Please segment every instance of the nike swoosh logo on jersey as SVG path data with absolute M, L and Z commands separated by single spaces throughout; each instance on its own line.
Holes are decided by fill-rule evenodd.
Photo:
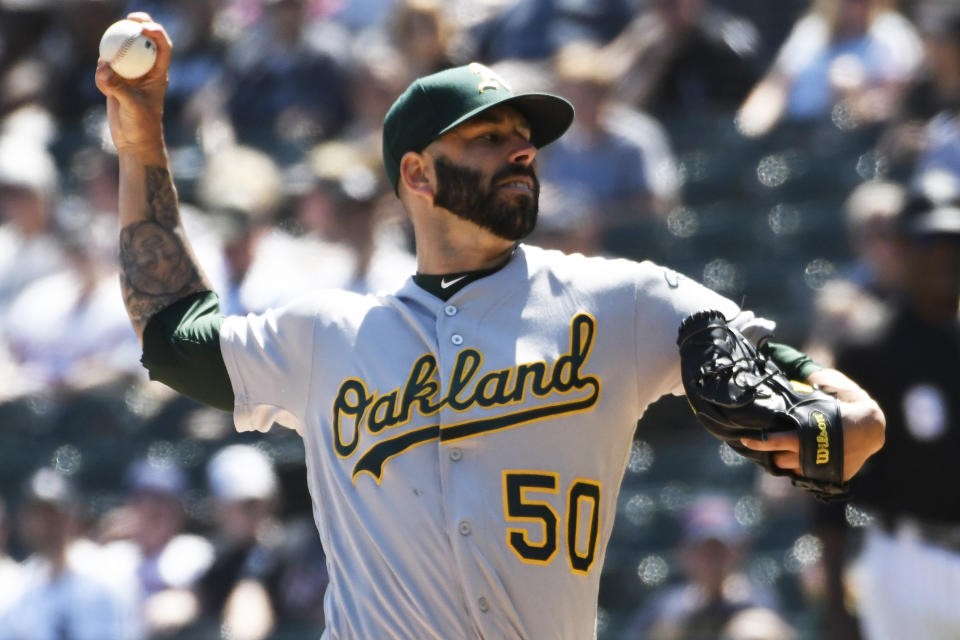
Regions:
M 467 277 L 465 274 L 452 280 L 448 281 L 444 278 L 441 279 L 440 285 L 442 289 L 446 289 Z
M 674 289 L 679 287 L 682 276 L 672 270 L 664 269 L 664 277 L 669 287 Z

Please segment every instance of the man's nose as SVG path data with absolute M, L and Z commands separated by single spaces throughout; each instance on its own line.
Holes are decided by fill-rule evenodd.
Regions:
M 518 143 L 514 150 L 510 153 L 509 160 L 511 164 L 520 164 L 524 166 L 532 166 L 537 153 L 536 147 L 528 140 L 521 138 L 522 142 Z

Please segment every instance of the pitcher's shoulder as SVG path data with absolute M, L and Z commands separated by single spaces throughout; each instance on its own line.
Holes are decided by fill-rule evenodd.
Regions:
M 594 282 L 614 281 L 627 279 L 633 281 L 658 268 L 651 263 L 641 262 L 623 258 L 600 256 L 590 256 L 578 253 L 565 253 L 558 250 L 542 248 L 534 245 L 522 245 L 519 249 L 528 266 L 529 274 L 546 271 L 563 280 L 583 280 Z

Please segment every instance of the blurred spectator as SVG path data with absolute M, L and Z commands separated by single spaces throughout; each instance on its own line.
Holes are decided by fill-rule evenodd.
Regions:
M 278 633 L 300 630 L 308 637 L 315 637 L 323 625 L 323 597 L 328 581 L 325 557 L 315 527 L 309 518 L 296 517 L 290 522 L 279 521 L 279 479 L 270 458 L 254 446 L 235 444 L 222 448 L 208 462 L 207 475 L 216 527 L 214 535 L 215 555 L 213 563 L 196 585 L 205 618 L 199 627 L 200 631 L 216 629 L 229 637 L 244 640 L 268 637 L 279 626 Z
M 401 91 L 414 78 L 430 74 L 463 63 L 453 60 L 453 42 L 456 35 L 456 23 L 447 15 L 444 4 L 438 0 L 399 0 L 394 9 L 390 25 L 390 41 L 407 65 L 408 77 L 401 79 Z
M 955 584 L 960 584 L 960 493 L 928 491 L 930 486 L 950 480 L 960 446 L 960 379 L 956 364 L 960 358 L 960 200 L 935 201 L 921 195 L 910 200 L 900 218 L 905 255 L 904 288 L 890 321 L 876 335 L 855 337 L 837 350 L 836 363 L 880 402 L 887 419 L 885 446 L 863 469 L 854 484 L 856 504 L 874 515 L 868 527 L 856 585 L 863 631 L 870 640 L 916 637 L 937 640 L 960 637 L 960 612 L 957 608 Z
M 329 579 L 325 554 L 312 518 L 308 511 L 284 522 L 283 570 L 280 576 L 278 590 L 279 611 L 288 628 L 296 626 L 303 629 L 305 637 L 314 637 L 325 625 L 324 598 Z
M 147 637 L 170 633 L 193 621 L 199 613 L 199 605 L 193 589 L 199 577 L 207 571 L 213 560 L 213 547 L 204 537 L 184 532 L 185 516 L 182 501 L 187 487 L 184 473 L 172 463 L 159 463 L 141 459 L 132 464 L 127 475 L 128 496 L 125 506 L 114 514 L 112 525 L 103 535 L 117 540 L 107 543 L 104 549 L 104 571 L 124 588 L 137 595 L 141 623 Z
M 682 542 L 678 552 L 686 581 L 657 594 L 651 603 L 641 610 L 636 620 L 624 637 L 648 640 L 702 640 L 717 638 L 737 613 L 757 607 L 770 611 L 777 606 L 776 595 L 753 583 L 738 568 L 747 548 L 748 540 L 745 532 L 735 518 L 732 503 L 723 496 L 704 496 L 695 500 L 685 513 L 682 525 Z
M 72 216 L 71 227 L 87 224 L 95 228 L 91 230 L 96 247 L 106 259 L 108 253 L 111 261 L 115 260 L 115 247 L 119 224 L 117 219 L 118 203 L 118 182 L 119 166 L 117 154 L 91 144 L 79 148 L 69 156 L 67 164 L 68 178 L 72 183 L 72 190 L 66 195 L 67 205 L 71 210 L 68 214 Z M 109 250 L 104 246 L 109 244 Z
M 282 531 L 276 518 L 278 502 L 278 480 L 270 459 L 258 449 L 245 445 L 229 445 L 216 453 L 207 464 L 207 478 L 213 502 L 216 531 L 214 536 L 215 552 L 213 563 L 197 584 L 203 615 L 216 620 L 230 637 L 240 640 L 254 640 L 268 637 L 276 625 L 278 585 L 282 569 L 280 558 L 280 538 Z
M 229 3 L 216 0 L 136 0 L 127 3 L 127 9 L 117 15 L 135 11 L 148 12 L 155 21 L 164 25 L 174 44 L 174 55 L 171 61 L 168 86 L 164 104 L 164 133 L 173 146 L 192 143 L 197 127 L 219 116 L 225 98 L 222 94 L 224 67 L 227 49 L 232 38 L 238 37 L 240 26 L 229 24 Z
M 925 55 L 923 67 L 908 89 L 891 125 L 885 132 L 879 144 L 880 151 L 895 171 L 908 170 L 926 145 L 927 139 L 925 130 L 927 122 L 943 111 L 955 113 L 960 109 L 960 11 L 956 8 L 936 10 L 937 4 L 931 4 L 921 15 L 920 25 L 923 38 Z
M 606 43 L 619 34 L 632 15 L 632 3 L 628 0 L 515 0 L 498 14 L 472 28 L 473 58 L 491 63 L 507 59 L 542 60 L 551 57 L 567 42 L 586 40 L 601 44 Z
M 57 236 L 67 261 L 67 268 L 52 275 L 36 279 L 13 300 L 4 332 L 19 367 L 20 393 L 37 392 L 44 390 L 77 390 L 117 381 L 123 378 L 146 379 L 139 364 L 140 346 L 123 306 L 116 263 L 105 264 L 98 252 L 89 226 L 62 232 Z
M 199 186 L 201 206 L 215 215 L 223 243 L 228 277 L 226 285 L 219 289 L 222 309 L 228 313 L 244 313 L 284 304 L 315 289 L 338 287 L 369 293 L 396 287 L 415 272 L 415 261 L 406 246 L 399 220 L 379 211 L 378 204 L 384 188 L 365 156 L 348 144 L 332 141 L 318 145 L 303 162 L 290 169 L 286 183 L 272 157 L 248 147 L 239 147 L 220 153 L 209 161 Z M 292 199 L 292 225 L 279 224 L 277 218 L 289 195 Z
M 21 573 L 19 564 L 8 554 L 8 543 L 10 532 L 9 519 L 4 501 L 0 497 L 0 620 L 2 620 L 14 602 L 22 583 Z
M 29 55 L 45 32 L 49 30 L 52 18 L 47 2 L 37 2 L 32 0 L 14 1 L 6 0 L 0 3 L 0 74 L 17 60 Z
M 569 131 L 553 145 L 543 151 L 541 174 L 543 180 L 560 185 L 568 192 L 580 192 L 601 225 L 664 211 L 677 195 L 662 187 L 669 181 L 654 179 L 655 174 L 669 174 L 673 165 L 662 129 L 647 117 L 612 102 L 610 94 L 614 70 L 599 48 L 587 42 L 576 42 L 565 45 L 557 54 L 555 66 L 559 93 L 571 100 L 578 114 Z M 646 132 L 660 135 L 641 136 L 635 134 L 640 130 L 634 123 L 646 121 Z
M 332 248 L 328 253 L 298 239 L 275 224 L 286 197 L 283 178 L 279 167 L 271 155 L 248 146 L 225 148 L 208 160 L 198 185 L 198 199 L 203 211 L 210 212 L 209 220 L 203 220 L 200 211 L 196 216 L 198 223 L 211 222 L 210 229 L 218 237 L 211 243 L 220 246 L 224 268 L 224 279 L 215 287 L 221 298 L 221 307 L 225 313 L 243 314 L 286 303 L 317 286 L 315 276 L 349 269 L 341 264 L 348 255 L 345 249 Z M 319 261 L 326 269 L 315 268 Z
M 344 2 L 330 2 L 321 4 L 329 6 L 332 11 L 332 18 L 352 31 L 357 32 L 368 28 L 375 27 L 386 21 L 389 13 L 396 3 L 396 0 L 351 0 Z
M 27 484 L 18 518 L 21 541 L 35 552 L 24 562 L 21 590 L 13 604 L 0 619 L 0 640 L 55 640 L 66 638 L 81 640 L 126 640 L 140 637 L 131 601 L 109 588 L 99 572 L 101 568 L 96 561 L 97 553 L 90 542 L 78 539 L 80 502 L 75 490 L 66 478 L 52 469 L 42 468 L 32 475 Z
M 804 351 L 823 366 L 833 366 L 836 349 L 841 345 L 876 334 L 890 319 L 891 306 L 902 294 L 906 265 L 901 242 L 899 217 L 906 202 L 906 190 L 897 183 L 885 181 L 866 181 L 853 190 L 845 204 L 845 219 L 855 261 L 845 272 L 827 282 L 815 293 L 813 318 Z M 824 640 L 855 640 L 860 636 L 849 606 L 851 600 L 844 564 L 850 543 L 838 528 L 843 525 L 843 506 L 816 504 L 813 510 L 814 526 L 825 547 L 821 564 L 824 592 L 821 601 Z
M 4 324 L 9 306 L 15 296 L 34 280 L 58 271 L 66 266 L 66 260 L 54 234 L 54 207 L 57 201 L 59 176 L 54 160 L 47 150 L 24 135 L 14 134 L 0 138 L 0 328 Z
M 122 2 L 118 0 L 76 0 L 69 2 L 60 3 L 48 2 L 46 9 L 52 22 L 51 26 L 34 45 L 37 54 L 46 63 L 53 87 L 51 105 L 58 122 L 69 132 L 74 132 L 82 126 L 86 116 L 103 108 L 103 98 L 89 80 L 91 66 L 99 58 L 99 41 L 105 29 L 122 15 Z
M 917 72 L 922 58 L 922 45 L 912 24 L 902 15 L 887 8 L 885 0 L 812 0 L 810 11 L 797 22 L 766 75 L 751 92 L 738 114 L 738 126 L 745 135 L 758 136 L 767 133 L 782 119 L 805 122 L 834 118 L 854 123 L 882 122 L 893 115 L 905 88 Z M 843 109 L 844 113 L 835 113 L 835 105 Z
M 283 182 L 279 167 L 271 156 L 252 147 L 238 146 L 223 149 L 207 161 L 197 188 L 199 204 L 210 220 L 202 220 L 203 213 L 196 212 L 197 223 L 212 222 L 208 230 L 213 233 L 209 248 L 222 250 L 223 277 L 216 287 L 225 313 L 243 314 L 264 308 L 271 303 L 283 302 L 300 293 L 302 289 L 291 283 L 291 279 L 274 278 L 274 267 L 289 263 L 294 242 L 291 236 L 271 226 L 284 199 Z M 249 282 L 250 271 L 257 260 L 261 261 L 270 281 Z
M 355 53 L 349 79 L 349 92 L 351 119 L 350 123 L 337 138 L 354 146 L 365 156 L 379 163 L 381 155 L 381 129 L 384 117 L 395 99 L 406 87 L 410 73 L 406 60 L 398 50 L 381 41 L 370 42 L 366 37 L 361 37 L 355 44 Z
M 900 291 L 903 275 L 903 263 L 898 250 L 897 235 L 898 217 L 905 203 L 906 194 L 902 186 L 896 183 L 884 181 L 867 181 L 858 186 L 850 195 L 844 205 L 846 228 L 853 250 L 858 259 L 846 275 L 847 279 L 881 299 L 888 300 Z
M 309 155 L 309 176 L 305 188 L 294 204 L 294 213 L 300 230 L 307 239 L 317 239 L 348 250 L 349 256 L 344 266 L 350 269 L 338 282 L 330 271 L 316 280 L 314 286 L 343 288 L 361 293 L 373 293 L 396 289 L 417 270 L 415 258 L 402 244 L 403 238 L 397 225 L 389 224 L 400 220 L 386 220 L 376 206 L 385 189 L 370 161 L 354 147 L 338 142 L 320 144 Z
M 902 284 L 904 266 L 898 238 L 897 219 L 904 205 L 906 195 L 903 187 L 896 183 L 883 181 L 867 181 L 858 186 L 850 195 L 844 205 L 846 225 L 855 260 L 847 270 L 824 284 L 816 293 L 813 317 L 805 352 L 818 363 L 828 366 L 833 360 L 833 350 L 838 343 L 854 335 L 862 335 L 876 329 L 886 316 L 886 304 L 899 295 Z
M 755 27 L 748 21 L 711 6 L 708 0 L 653 0 L 608 47 L 608 52 L 623 68 L 623 78 L 618 93 L 624 100 L 662 119 L 715 113 L 730 114 L 737 108 L 759 77 L 756 55 L 759 37 Z
M 918 7 L 918 21 L 923 40 L 925 56 L 924 68 L 910 88 L 902 105 L 902 113 L 909 119 L 925 120 L 944 110 L 960 110 L 960 9 L 953 3 L 934 3 Z
M 253 218 L 244 210 L 228 208 L 229 209 L 215 209 L 210 212 L 222 244 L 223 255 L 226 268 L 226 279 L 225 286 L 218 288 L 221 309 L 226 313 L 243 315 L 259 307 L 261 303 L 251 301 L 248 295 L 243 295 L 243 286 L 253 262 L 261 235 L 270 233 L 269 228 L 261 222 Z
M 0 136 L 16 134 L 25 136 L 37 145 L 50 144 L 59 129 L 58 123 L 51 112 L 49 105 L 51 96 L 50 77 L 50 70 L 45 63 L 34 57 L 27 57 L 15 61 L 10 67 L 0 74 Z
M 719 640 L 794 640 L 797 636 L 795 632 L 785 620 L 775 612 L 761 607 L 745 609 L 733 615 L 720 634 Z
M 227 109 L 239 141 L 281 154 L 293 153 L 290 149 L 304 150 L 319 140 L 335 135 L 348 122 L 349 114 L 346 99 L 345 52 L 349 51 L 348 34 L 332 21 L 311 19 L 308 0 L 266 0 L 259 20 L 233 44 L 228 54 L 228 94 Z
M 954 188 L 960 181 L 960 114 L 953 111 L 942 111 L 927 122 L 922 135 L 920 153 L 912 167 L 913 173 L 911 184 L 912 188 L 923 191 L 932 188 L 927 184 L 930 180 L 951 185 L 947 188 Z M 941 188 L 934 184 L 933 189 Z
M 564 186 L 550 182 L 541 182 L 540 211 L 536 228 L 528 239 L 531 244 L 568 253 L 581 253 L 585 255 L 603 255 L 602 243 L 603 235 L 599 216 L 591 208 L 593 202 L 583 201 L 584 193 L 579 190 L 566 190 Z
M 71 186 L 61 199 L 56 213 L 61 237 L 68 245 L 71 240 L 84 242 L 88 259 L 94 262 L 100 271 L 115 274 L 117 263 L 117 239 L 119 235 L 118 204 L 118 188 L 119 162 L 115 151 L 105 149 L 94 143 L 89 143 L 79 147 L 66 158 L 64 164 L 64 181 Z

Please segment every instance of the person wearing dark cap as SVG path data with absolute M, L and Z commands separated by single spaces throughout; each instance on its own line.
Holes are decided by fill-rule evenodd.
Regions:
M 215 628 L 222 629 L 227 635 L 245 640 L 263 640 L 273 634 L 281 603 L 280 586 L 284 569 L 280 551 L 283 529 L 277 517 L 279 502 L 279 480 L 271 458 L 251 445 L 231 444 L 217 451 L 207 463 L 206 472 L 216 530 L 212 536 L 215 546 L 215 556 L 209 568 L 199 579 L 196 588 L 206 623 L 214 620 Z
M 564 254 L 521 243 L 537 225 L 539 186 L 535 156 L 568 128 L 575 114 L 568 100 L 545 93 L 515 93 L 495 71 L 477 62 L 417 78 L 396 100 L 383 121 L 383 161 L 389 183 L 413 223 L 418 270 L 393 294 L 362 295 L 342 290 L 319 290 L 278 311 L 225 318 L 182 233 L 160 125 L 171 44 L 165 32 L 144 14 L 132 14 L 158 46 L 158 65 L 140 81 L 126 82 L 101 64 L 96 73 L 120 156 L 120 239 L 125 302 L 144 347 L 143 361 L 153 377 L 204 402 L 233 412 L 236 429 L 266 431 L 277 421 L 303 436 L 312 508 L 329 567 L 324 638 L 594 638 L 600 575 L 637 419 L 661 395 L 684 393 L 675 336 L 684 317 L 713 308 L 756 341 L 768 335 L 773 325 L 707 288 L 658 265 Z M 873 400 L 840 372 L 813 366 L 797 352 L 788 358 L 802 381 L 827 385 L 839 393 L 843 428 L 843 480 L 848 479 L 883 442 L 883 416 Z M 795 431 L 745 443 L 787 469 L 800 469 L 799 440 Z
M 681 581 L 659 592 L 638 614 L 635 621 L 624 633 L 623 638 L 651 640 L 699 640 L 717 638 L 738 613 L 750 609 L 763 609 L 775 616 L 778 603 L 776 593 L 754 582 L 742 571 L 741 562 L 746 555 L 750 542 L 748 533 L 735 517 L 733 502 L 727 496 L 706 494 L 696 498 L 682 514 L 681 523 L 682 538 L 677 548 L 677 558 L 684 575 Z
M 41 468 L 30 477 L 25 485 L 18 517 L 20 540 L 34 552 L 24 561 L 20 593 L 0 619 L 0 640 L 137 640 L 140 636 L 130 602 L 99 575 L 98 551 L 92 543 L 78 538 L 79 497 L 75 488 L 65 476 L 50 468 Z
M 856 504 L 874 516 L 866 531 L 860 563 L 862 582 L 857 590 L 862 631 L 869 640 L 900 639 L 910 637 L 938 640 L 960 638 L 960 608 L 956 607 L 960 572 L 960 494 L 956 490 L 956 460 L 960 450 L 960 268 L 960 199 L 940 201 L 917 195 L 909 200 L 899 218 L 899 233 L 905 257 L 904 284 L 888 323 L 880 331 L 850 341 L 837 350 L 836 365 L 856 377 L 881 405 L 887 417 L 887 446 L 865 466 L 862 474 L 854 481 Z
M 104 545 L 104 572 L 136 597 L 139 608 L 139 619 L 145 633 L 150 636 L 160 633 L 168 634 L 193 622 L 199 614 L 199 604 L 192 588 L 213 562 L 213 546 L 205 537 L 184 531 L 186 522 L 183 500 L 188 485 L 185 474 L 173 461 L 138 459 L 132 463 L 127 472 L 127 500 L 120 512 L 119 523 L 114 528 L 114 540 Z

